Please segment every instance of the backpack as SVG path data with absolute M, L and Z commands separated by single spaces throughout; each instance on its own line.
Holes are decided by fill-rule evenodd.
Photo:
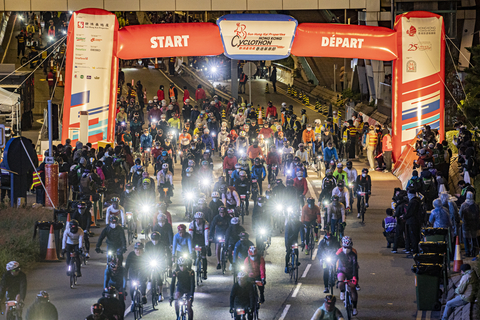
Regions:
M 91 178 L 91 174 L 83 176 L 82 177 L 80 180 L 80 191 L 83 193 L 89 193 L 93 191 L 93 187 L 92 184 L 94 183 Z
M 423 191 L 420 189 L 422 189 L 421 180 L 419 179 L 411 179 L 410 182 L 410 186 L 414 188 L 415 192 L 419 192 Z
M 68 180 L 70 185 L 78 185 L 80 181 L 79 180 L 77 173 L 79 166 L 76 166 L 75 168 L 68 173 Z
M 424 186 L 424 190 L 425 194 L 430 194 L 434 189 L 434 182 L 433 178 L 422 178 Z

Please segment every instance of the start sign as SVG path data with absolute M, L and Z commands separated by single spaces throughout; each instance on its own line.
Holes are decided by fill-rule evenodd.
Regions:
M 229 14 L 221 17 L 217 20 L 226 56 L 232 59 L 247 60 L 273 60 L 285 58 L 289 56 L 298 23 L 294 18 L 286 15 L 256 14 Z

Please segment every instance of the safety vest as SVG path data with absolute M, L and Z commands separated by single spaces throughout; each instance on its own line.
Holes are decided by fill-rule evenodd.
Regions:
M 38 171 L 38 175 L 37 173 L 34 173 L 33 178 L 32 188 L 35 188 L 41 186 L 41 181 L 40 174 L 44 171 Z
M 357 128 L 356 128 L 353 126 L 349 126 L 348 128 L 350 136 L 351 138 L 352 136 L 352 138 L 356 136 L 357 132 Z
M 169 89 L 169 97 L 171 98 L 175 98 L 174 87 L 173 87 Z
M 25 41 L 25 37 L 23 36 L 19 36 L 18 38 L 18 42 L 19 44 L 23 44 Z
M 333 123 L 338 125 L 339 121 L 339 118 L 337 117 L 332 117 L 333 119 Z
M 377 143 L 378 139 L 377 135 L 375 134 L 370 134 L 369 132 L 368 137 L 369 135 L 369 139 L 368 143 L 370 147 L 375 147 Z
M 348 141 L 348 138 L 350 134 L 350 129 L 348 128 L 346 128 L 343 133 L 342 141 L 345 143 Z

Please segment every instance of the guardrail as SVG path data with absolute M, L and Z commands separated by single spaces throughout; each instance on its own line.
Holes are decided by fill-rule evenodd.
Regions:
M 204 79 L 201 77 L 193 70 L 184 64 L 181 67 L 183 71 L 187 74 L 192 77 L 203 86 L 207 94 L 211 91 L 214 91 L 216 95 L 217 95 L 221 98 L 226 101 L 230 101 L 229 100 L 231 96 L 228 94 L 215 88 L 214 87 L 209 81 Z

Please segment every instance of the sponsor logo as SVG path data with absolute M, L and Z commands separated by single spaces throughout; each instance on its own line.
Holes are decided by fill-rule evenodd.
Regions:
M 232 32 L 236 35 L 232 37 L 230 45 L 234 48 L 238 48 L 238 50 L 245 50 L 268 51 L 274 51 L 278 49 L 283 49 L 284 46 L 275 44 L 275 41 L 281 41 L 286 35 L 283 33 L 272 33 L 250 32 L 247 31 L 247 25 L 240 23 L 236 23 L 236 29 Z
M 103 39 L 93 38 L 92 37 L 90 41 L 93 42 L 98 42 L 103 41 Z
M 77 74 L 75 74 L 74 76 L 75 80 L 77 78 Z
M 417 66 L 415 61 L 413 60 L 408 60 L 406 66 L 406 72 L 416 72 L 417 70 Z
M 77 23 L 77 27 L 80 28 L 84 28 L 84 22 L 82 21 L 78 21 Z
M 431 42 L 422 42 L 418 44 L 416 43 L 412 43 L 408 45 L 408 47 L 407 51 L 432 51 L 432 46 Z
M 102 50 L 100 49 L 90 49 L 90 51 L 99 52 Z
M 350 38 L 346 37 L 344 38 L 333 35 L 330 37 L 322 37 L 322 41 L 321 43 L 322 47 L 331 47 L 352 48 L 362 48 L 363 42 L 366 40 L 363 38 Z
M 413 37 L 417 32 L 416 28 L 412 25 L 406 32 L 410 37 Z
M 418 28 L 418 35 L 435 35 L 436 33 L 436 26 L 423 26 Z
M 84 75 L 80 75 L 80 79 L 84 79 Z
M 234 31 L 234 32 L 238 37 L 242 39 L 246 39 L 247 36 L 246 27 L 244 24 L 238 23 L 236 24 L 237 28 Z
M 78 37 L 77 35 L 76 40 L 76 41 L 85 42 L 86 40 L 86 38 L 84 37 Z
M 151 40 L 151 48 L 154 49 L 159 48 L 180 47 L 188 47 L 188 43 L 189 35 L 180 35 L 176 36 L 163 36 L 151 37 L 150 42 Z
M 86 79 L 91 79 L 91 77 L 92 76 L 88 75 L 87 74 Z
M 77 48 L 74 50 L 79 51 L 86 51 L 86 48 Z
M 80 57 L 76 56 L 75 59 L 78 60 L 88 60 L 88 57 Z
M 97 80 L 101 78 L 99 76 L 95 76 L 94 79 Z

